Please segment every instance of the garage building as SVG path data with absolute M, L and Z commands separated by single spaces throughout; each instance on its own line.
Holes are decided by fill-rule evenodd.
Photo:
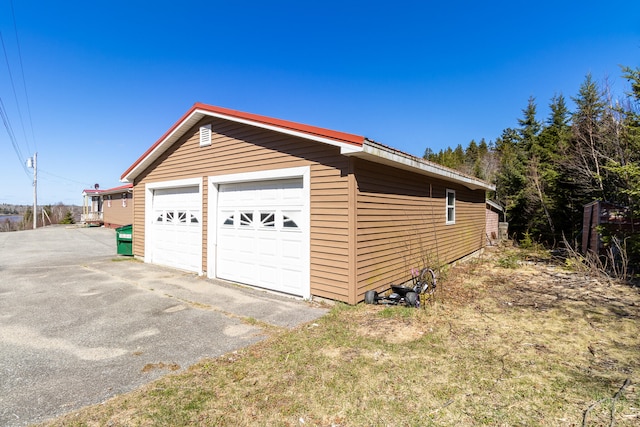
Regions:
M 197 103 L 121 175 L 123 181 L 133 183 L 134 204 L 133 253 L 144 260 L 218 278 L 308 298 L 317 296 L 354 304 L 362 300 L 368 289 L 382 290 L 408 279 L 411 268 L 449 263 L 481 249 L 485 243 L 485 209 L 486 191 L 495 189 L 490 184 L 359 136 L 204 104 Z

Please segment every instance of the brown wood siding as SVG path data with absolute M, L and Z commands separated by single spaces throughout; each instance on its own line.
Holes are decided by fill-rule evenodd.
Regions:
M 133 220 L 133 202 L 131 194 L 128 194 L 124 206 L 123 205 L 123 194 L 114 194 L 106 196 L 103 202 L 103 219 L 105 227 L 114 228 L 120 227 L 120 226 L 132 224 Z M 111 200 L 105 199 L 111 196 Z
M 145 235 L 145 190 L 144 185 L 138 185 L 137 179 L 133 188 L 133 207 L 134 205 L 133 214 L 133 251 L 134 255 L 139 257 L 144 258 L 145 254 L 145 247 L 144 243 Z
M 486 209 L 486 237 L 492 242 L 498 241 L 499 229 L 499 213 L 495 211 L 488 207 Z
M 136 179 L 134 190 L 135 201 L 134 216 L 134 253 L 139 256 L 144 256 L 144 185 L 147 183 L 199 177 L 203 178 L 203 270 L 207 268 L 207 232 L 210 226 L 207 222 L 208 209 L 207 200 L 209 190 L 206 185 L 207 177 L 211 176 L 306 166 L 310 166 L 311 195 L 310 214 L 311 221 L 310 238 L 310 279 L 312 295 L 343 301 L 348 301 L 348 224 L 346 212 L 348 197 L 348 159 L 341 155 L 338 148 L 279 133 L 220 119 L 207 118 L 192 128 Z M 212 123 L 212 145 L 207 147 L 199 147 L 199 126 Z
M 357 278 L 356 301 L 363 300 L 365 292 L 370 289 L 385 290 L 393 283 L 398 284 L 410 279 L 411 268 L 428 266 L 432 267 L 454 261 L 483 247 L 485 231 L 485 192 L 481 190 L 473 191 L 458 185 L 358 159 L 356 163 L 357 201 Z M 446 225 L 446 189 L 456 190 L 456 223 Z
M 327 157 L 327 153 L 317 153 L 317 161 L 311 164 L 311 186 L 310 190 L 311 238 L 311 294 L 340 301 L 349 302 L 349 248 L 348 241 L 349 231 L 347 214 L 348 192 L 348 159 L 340 155 L 338 148 L 331 148 L 332 156 Z

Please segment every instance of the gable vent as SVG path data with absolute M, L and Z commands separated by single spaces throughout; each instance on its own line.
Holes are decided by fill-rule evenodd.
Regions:
M 201 126 L 200 129 L 200 147 L 210 146 L 211 144 L 211 124 L 207 124 L 209 125 Z

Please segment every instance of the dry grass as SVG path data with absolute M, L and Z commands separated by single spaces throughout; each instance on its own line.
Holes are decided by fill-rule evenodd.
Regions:
M 595 282 L 545 262 L 528 261 L 520 252 L 500 252 L 449 270 L 447 282 L 441 284 L 434 302 L 422 309 L 360 305 L 356 307 L 338 305 L 321 320 L 289 332 L 273 331 L 269 339 L 242 351 L 199 363 L 183 373 L 170 375 L 139 390 L 58 419 L 46 425 L 131 426 L 211 426 L 353 426 L 582 425 L 585 412 L 591 405 L 586 425 L 611 425 L 612 417 L 618 427 L 640 424 L 640 397 L 636 386 L 640 364 L 640 296 L 638 290 L 624 285 Z M 628 378 L 631 383 L 613 399 Z

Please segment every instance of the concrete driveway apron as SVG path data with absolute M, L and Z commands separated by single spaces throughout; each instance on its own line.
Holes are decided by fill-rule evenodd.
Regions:
M 115 231 L 110 229 L 55 226 L 42 229 L 0 234 L 0 426 L 21 426 L 45 420 L 135 389 L 174 370 L 185 368 L 204 358 L 215 357 L 257 342 L 265 337 L 255 322 L 245 322 L 248 318 L 289 329 L 322 316 L 327 310 L 298 300 L 202 278 L 195 275 L 143 263 L 116 255 Z

